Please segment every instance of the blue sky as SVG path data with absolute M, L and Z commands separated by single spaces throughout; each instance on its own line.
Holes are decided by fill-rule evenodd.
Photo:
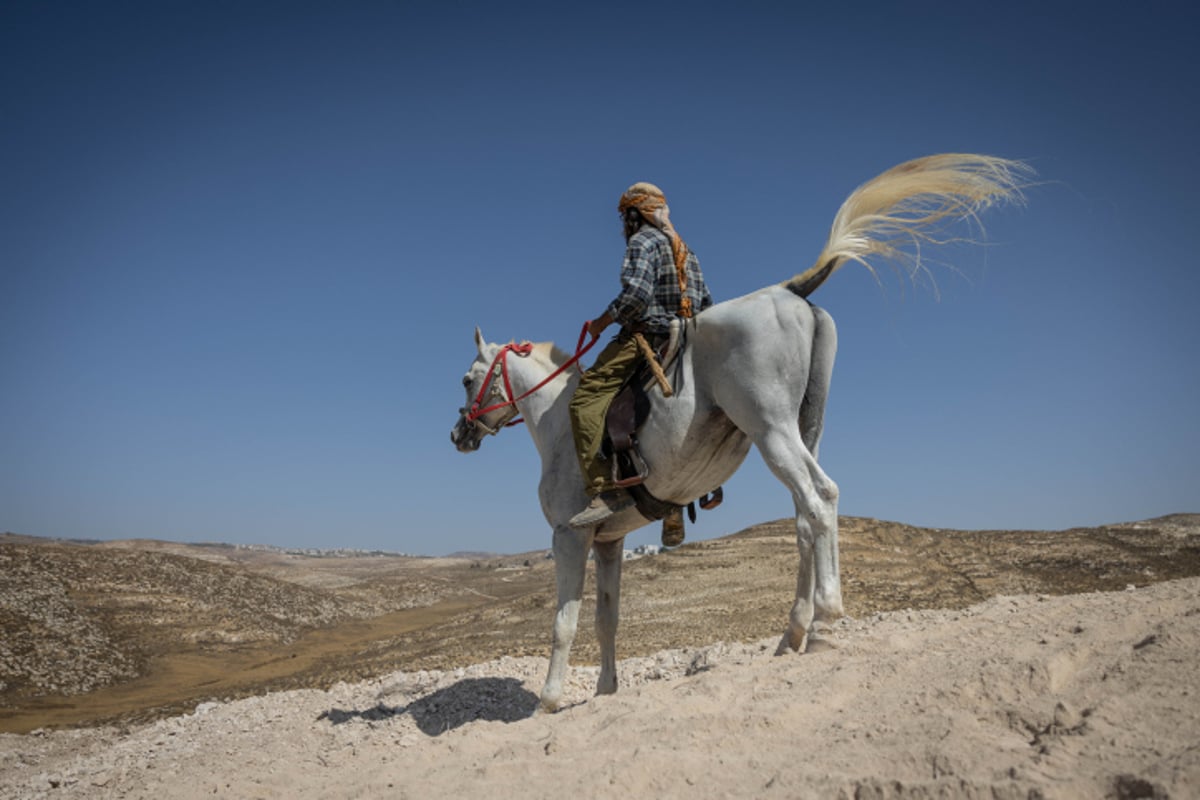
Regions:
M 623 245 L 614 204 L 628 183 L 648 179 L 665 188 L 677 228 L 697 253 L 717 299 L 736 297 L 810 266 L 840 202 L 856 185 L 898 162 L 929 153 L 965 150 L 1028 160 L 1040 174 L 1025 207 L 988 214 L 988 246 L 934 253 L 959 271 L 933 266 L 941 298 L 882 269 L 882 287 L 863 270 L 847 267 L 813 297 L 838 320 L 840 344 L 821 461 L 842 489 L 841 512 L 936 527 L 1057 529 L 1199 510 L 1200 284 L 1192 235 L 1197 210 L 1200 60 L 1194 54 L 1194 15 L 1185 4 L 911 3 L 901 5 L 534 3 L 5 2 L 0 23 L 0 529 L 43 536 L 227 541 L 444 553 L 463 549 L 520 552 L 549 545 L 535 494 L 539 465 L 527 433 L 513 428 L 466 456 L 449 444 L 476 323 L 490 340 L 552 339 L 569 348 L 582 324 L 614 296 Z M 702 516 L 691 536 L 713 537 L 792 512 L 788 494 L 752 453 L 718 510 Z M 655 541 L 656 526 L 631 536 L 630 542 Z

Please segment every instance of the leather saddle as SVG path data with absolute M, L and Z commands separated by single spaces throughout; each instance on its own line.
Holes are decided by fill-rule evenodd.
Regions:
M 664 543 L 667 543 L 667 526 L 677 531 L 678 543 L 683 541 L 683 523 L 679 505 L 656 498 L 646 490 L 643 484 L 651 469 L 637 447 L 637 432 L 648 418 L 652 407 L 649 393 L 657 383 L 649 363 L 643 360 L 612 401 L 606 416 L 606 434 L 601 449 L 611 466 L 614 485 L 629 491 L 642 515 L 651 520 L 668 519 L 664 526 Z M 679 381 L 679 356 L 686 345 L 686 327 L 677 320 L 672 322 L 671 333 L 659 342 L 652 342 L 658 360 L 673 385 Z M 724 497 L 720 487 L 699 500 L 700 508 L 707 510 L 717 507 Z M 691 522 L 696 520 L 695 502 L 687 505 Z

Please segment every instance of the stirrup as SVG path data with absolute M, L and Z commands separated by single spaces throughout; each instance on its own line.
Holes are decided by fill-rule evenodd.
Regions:
M 642 484 L 649 475 L 649 468 L 635 446 L 616 455 L 612 462 L 612 475 L 614 487 L 625 489 Z M 634 475 L 622 479 L 619 472 L 620 466 L 620 459 L 622 455 L 627 456 L 630 464 L 635 471 Z

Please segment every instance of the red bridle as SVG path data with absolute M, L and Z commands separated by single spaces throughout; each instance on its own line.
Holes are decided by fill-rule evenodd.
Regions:
M 590 321 L 583 324 L 574 355 L 535 386 L 517 397 L 514 397 L 508 373 L 507 357 L 510 352 L 520 357 L 526 357 L 534 350 L 531 342 L 511 343 L 502 346 L 493 359 L 488 371 L 488 378 L 484 380 L 471 407 L 464 416 L 466 420 L 479 426 L 489 433 L 495 433 L 497 429 L 490 428 L 479 419 L 484 415 L 498 409 L 510 407 L 515 408 L 517 403 L 538 391 L 573 365 L 577 365 L 581 357 L 593 347 L 599 337 L 594 337 L 585 345 Z M 489 391 L 498 372 L 501 376 L 506 400 L 481 408 L 485 396 Z M 521 417 L 504 423 L 503 427 L 516 425 L 524 421 Z M 579 366 L 581 375 L 584 369 Z

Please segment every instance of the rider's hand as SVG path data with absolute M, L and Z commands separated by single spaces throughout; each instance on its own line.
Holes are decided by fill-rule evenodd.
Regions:
M 588 324 L 588 332 L 594 339 L 599 337 L 603 331 L 614 321 L 606 309 L 602 315 L 592 320 Z

